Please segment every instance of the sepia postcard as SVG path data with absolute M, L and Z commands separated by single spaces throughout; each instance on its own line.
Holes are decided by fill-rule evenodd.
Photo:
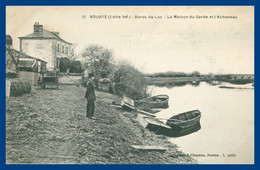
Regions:
M 6 6 L 6 164 L 255 164 L 255 150 L 254 88 L 254 6 Z

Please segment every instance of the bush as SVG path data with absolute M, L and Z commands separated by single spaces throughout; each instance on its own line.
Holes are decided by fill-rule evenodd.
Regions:
M 64 58 L 64 57 L 60 59 L 60 71 L 62 72 L 66 72 L 68 68 L 69 70 L 70 68 L 70 73 L 81 73 L 83 70 L 81 66 L 81 65 L 80 61 L 71 60 L 67 58 Z
M 18 73 L 15 71 L 10 69 L 6 69 L 6 78 L 17 78 L 18 77 Z
M 147 91 L 147 89 L 148 83 L 146 82 L 144 74 L 142 73 L 130 63 L 127 61 L 119 61 L 117 65 L 116 63 L 115 69 L 112 75 L 112 79 L 116 84 L 115 83 L 115 88 L 116 92 L 120 95 L 124 95 L 130 98 L 135 100 L 144 98 L 148 96 Z
M 11 83 L 10 94 L 10 96 L 19 96 L 23 94 L 26 94 L 31 92 L 31 86 L 29 82 L 24 80 L 16 79 L 10 79 Z

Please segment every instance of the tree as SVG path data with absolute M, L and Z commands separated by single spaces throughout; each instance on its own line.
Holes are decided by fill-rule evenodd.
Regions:
M 60 71 L 62 72 L 66 72 L 66 71 L 70 66 L 70 60 L 67 58 L 62 57 L 60 60 Z
M 194 77 L 200 77 L 200 73 L 198 71 L 194 71 L 190 74 Z
M 113 67 L 113 63 L 112 65 L 113 59 L 113 55 L 112 51 L 104 47 L 99 45 L 93 44 L 94 45 L 90 45 L 82 52 L 82 56 L 85 60 L 85 68 L 90 71 L 96 73 L 94 74 L 101 78 L 108 77 L 112 71 Z
M 82 70 L 80 61 L 71 60 L 70 63 L 70 72 L 73 73 L 80 73 L 84 70 Z
M 68 54 L 67 58 L 71 60 L 76 60 L 77 59 L 77 55 L 76 57 L 75 52 L 74 50 L 76 49 L 77 45 L 77 44 L 72 44 Z

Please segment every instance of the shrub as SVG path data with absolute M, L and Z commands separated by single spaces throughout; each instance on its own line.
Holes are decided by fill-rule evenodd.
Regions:
M 116 65 L 114 71 L 112 75 L 112 79 L 116 84 L 115 83 L 115 88 L 116 92 L 120 95 L 124 95 L 130 98 L 135 100 L 147 97 L 148 96 L 147 91 L 147 89 L 148 83 L 146 82 L 144 74 L 142 73 L 129 62 L 124 60 L 123 61 L 119 61 Z
M 26 94 L 31 92 L 31 86 L 29 82 L 24 80 L 16 79 L 9 79 L 11 83 L 10 94 L 10 96 L 19 96 L 23 94 Z
M 62 72 L 66 72 L 68 68 L 69 70 L 70 68 L 70 73 L 81 73 L 83 70 L 81 66 L 81 65 L 80 61 L 78 61 L 66 58 L 61 58 L 60 61 L 60 71 Z
M 15 71 L 10 69 L 6 69 L 6 78 L 17 78 L 18 77 L 18 73 Z

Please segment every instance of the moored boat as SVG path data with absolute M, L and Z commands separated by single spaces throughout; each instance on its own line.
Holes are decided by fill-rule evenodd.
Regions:
M 125 110 L 129 110 L 130 111 L 135 109 L 134 101 L 133 100 L 129 98 L 124 96 L 122 100 L 121 101 L 121 107 Z
M 188 127 L 190 128 L 176 128 L 171 130 L 167 135 L 171 137 L 180 137 L 188 135 L 198 131 L 202 128 L 201 127 L 200 123 L 198 123 L 193 126 Z
M 142 105 L 140 104 L 148 105 L 148 107 L 153 108 L 167 108 L 169 107 L 168 103 L 169 99 L 169 96 L 167 95 L 158 95 L 154 96 L 147 98 L 135 101 L 135 105 Z
M 155 132 L 157 134 L 161 134 L 165 135 L 169 133 L 170 130 L 171 132 L 171 127 L 167 125 L 161 121 L 156 118 L 148 116 L 142 115 L 143 114 L 138 114 L 137 116 L 137 120 L 139 123 L 139 124 L 148 129 L 151 131 Z
M 199 123 L 200 121 L 201 116 L 201 112 L 198 110 L 193 110 L 191 111 L 185 112 L 171 117 L 171 118 L 167 120 L 166 125 L 170 126 L 172 129 L 177 128 L 182 128 L 180 129 L 189 128 Z

